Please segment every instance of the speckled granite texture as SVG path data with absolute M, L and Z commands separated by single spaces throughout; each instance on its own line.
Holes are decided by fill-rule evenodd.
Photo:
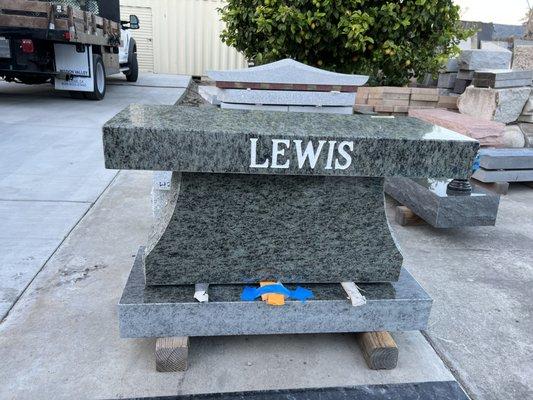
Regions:
M 262 391 L 232 392 L 181 395 L 162 397 L 131 399 L 126 400 L 470 400 L 456 381 L 437 381 L 433 382 L 426 382 L 374 385 L 365 385 L 346 387 L 306 388 Z
M 397 280 L 402 263 L 402 257 L 390 233 L 383 206 L 383 183 L 381 178 L 277 176 L 258 176 L 254 175 L 182 173 L 177 203 L 167 228 L 146 258 L 146 280 L 149 285 L 193 284 L 198 282 L 217 283 L 233 283 L 256 282 L 266 279 L 276 279 L 285 282 L 388 282 Z M 167 207 L 174 208 L 173 204 L 169 202 Z M 160 222 L 166 226 L 166 218 Z
M 473 185 L 472 194 L 468 196 L 446 195 L 446 189 L 450 180 L 422 179 L 413 179 L 401 178 L 387 178 L 385 182 L 385 192 L 398 201 L 409 208 L 431 225 L 437 228 L 449 228 L 471 226 L 495 226 L 499 204 L 499 195 Z
M 398 282 L 392 283 L 358 285 L 368 302 L 364 305 L 354 308 L 340 284 L 312 284 L 304 286 L 314 292 L 316 298 L 305 303 L 290 300 L 282 307 L 273 307 L 259 300 L 248 302 L 239 301 L 243 285 L 209 285 L 209 303 L 198 303 L 194 298 L 194 285 L 166 286 L 146 286 L 142 269 L 142 253 L 142 247 L 138 253 L 118 307 L 121 337 L 217 336 L 224 335 L 319 333 L 374 331 L 387 330 L 391 331 L 422 330 L 426 329 L 432 302 L 429 296 L 406 270 L 402 269 Z M 296 285 L 286 285 L 290 289 L 294 289 Z
M 375 118 L 371 116 L 273 112 L 166 106 L 131 105 L 116 116 L 104 126 L 103 138 L 106 167 L 114 169 L 133 169 L 170 171 L 299 175 L 324 175 L 376 177 L 391 176 L 454 178 L 468 178 L 478 146 L 477 141 L 443 128 L 410 117 L 397 117 L 393 119 Z M 273 139 L 289 140 L 289 149 L 280 144 L 279 164 L 289 163 L 287 168 L 273 168 L 270 162 L 268 168 L 251 167 L 252 154 L 256 154 L 257 164 L 273 157 Z M 338 148 L 340 142 L 353 142 L 353 150 L 344 146 L 352 161 L 345 169 L 337 168 L 328 169 L 329 141 L 335 141 L 332 157 L 345 164 Z M 319 140 L 326 141 L 313 169 L 307 159 L 300 167 L 297 155 L 297 140 L 301 140 L 300 146 L 305 149 L 309 143 L 318 151 Z M 257 150 L 253 153 L 250 139 L 257 139 Z

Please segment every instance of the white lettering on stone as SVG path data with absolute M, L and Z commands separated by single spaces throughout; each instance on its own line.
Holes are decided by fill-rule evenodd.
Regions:
M 335 161 L 335 169 L 339 169 L 342 170 L 346 169 L 351 165 L 352 159 L 351 155 L 344 149 L 348 147 L 350 151 L 353 151 L 353 142 L 344 141 L 339 143 L 338 151 L 339 155 L 344 158 L 346 162 L 342 165 L 337 158 Z
M 309 161 L 310 168 L 313 169 L 315 168 L 317 162 L 322 149 L 326 141 L 322 140 L 319 140 L 318 147 L 315 151 L 312 141 L 308 141 L 305 151 L 302 151 L 302 140 L 293 140 L 294 144 L 295 144 L 297 156 L 298 164 L 300 170 L 304 165 L 307 158 Z
M 285 150 L 290 148 L 290 141 L 282 139 L 272 139 L 272 159 L 271 168 L 282 169 L 288 169 L 290 164 L 290 160 L 286 160 L 282 165 L 278 164 L 278 156 L 285 156 Z M 279 147 L 284 144 L 285 149 Z
M 250 138 L 250 168 L 256 168 L 289 169 L 294 161 L 294 153 L 296 153 L 296 158 L 298 165 L 298 169 L 306 168 L 308 164 L 310 169 L 315 169 L 320 158 L 323 157 L 319 166 L 325 170 L 346 170 L 351 166 L 353 159 L 354 141 L 316 140 L 307 140 L 304 146 L 303 140 L 292 140 L 279 138 L 271 139 L 272 144 L 271 151 L 271 158 L 266 157 L 264 161 L 258 160 L 258 144 L 259 138 Z M 324 148 L 327 144 L 327 150 Z
M 251 146 L 251 157 L 250 168 L 268 168 L 269 164 L 269 160 L 268 158 L 261 164 L 257 164 L 257 143 L 258 139 L 256 138 L 250 138 Z
M 332 169 L 333 159 L 334 152 L 335 148 L 336 141 L 329 141 L 329 146 L 326 164 L 325 169 Z

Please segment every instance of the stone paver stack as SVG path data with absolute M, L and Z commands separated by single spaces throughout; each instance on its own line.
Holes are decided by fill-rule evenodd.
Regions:
M 314 68 L 290 59 L 285 59 L 268 64 L 239 70 L 219 71 L 207 71 L 208 77 L 215 82 L 215 86 L 200 88 L 200 94 L 212 104 L 218 105 L 223 109 L 239 109 L 323 113 L 352 114 L 355 101 L 357 88 L 367 82 L 369 76 L 341 74 Z

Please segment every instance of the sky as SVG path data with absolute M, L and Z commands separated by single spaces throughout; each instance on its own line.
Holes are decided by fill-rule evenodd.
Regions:
M 460 6 L 462 10 L 461 17 L 462 20 L 471 21 L 492 22 L 502 24 L 520 25 L 522 20 L 528 9 L 528 4 L 527 0 L 454 0 L 454 2 Z M 533 0 L 529 0 L 529 4 L 533 7 Z

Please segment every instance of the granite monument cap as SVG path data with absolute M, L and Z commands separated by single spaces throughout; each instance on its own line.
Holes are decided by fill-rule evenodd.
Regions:
M 392 176 L 450 178 L 468 178 L 479 143 L 475 140 L 441 127 L 411 117 L 379 118 L 363 115 L 340 115 L 274 112 L 167 106 L 131 105 L 105 124 L 103 131 L 104 150 L 106 167 L 112 169 L 156 170 L 188 172 L 288 175 L 387 177 Z
M 249 68 L 224 71 L 207 71 L 208 77 L 213 80 L 219 82 L 254 83 L 285 84 L 293 84 L 327 86 L 363 86 L 368 80 L 369 76 L 337 73 L 309 66 L 291 59 L 284 59 L 271 63 Z

